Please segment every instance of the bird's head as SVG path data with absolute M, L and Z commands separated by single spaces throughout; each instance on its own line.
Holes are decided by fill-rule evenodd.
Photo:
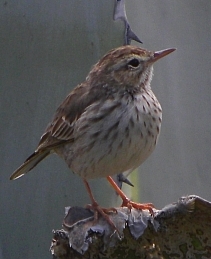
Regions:
M 130 87 L 139 86 L 143 84 L 145 85 L 146 81 L 151 82 L 153 71 L 153 66 L 152 68 L 153 63 L 165 56 L 176 50 L 172 48 L 154 52 L 130 45 L 125 45 L 110 51 L 95 65 L 90 73 L 96 74 L 98 78 L 101 78 L 115 85 L 122 86 Z

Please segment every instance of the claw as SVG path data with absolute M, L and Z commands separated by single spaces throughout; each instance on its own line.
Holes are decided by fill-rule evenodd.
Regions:
M 98 219 L 98 213 L 104 218 L 113 229 L 114 231 L 118 233 L 119 237 L 120 235 L 120 234 L 118 230 L 110 218 L 108 214 L 112 212 L 117 213 L 117 210 L 114 208 L 103 208 L 99 206 L 97 202 L 93 203 L 95 204 L 90 204 L 86 205 L 86 208 L 90 209 L 94 211 L 94 221 L 95 223 Z
M 155 208 L 153 204 L 151 203 L 145 203 L 143 204 L 134 202 L 128 199 L 124 199 L 122 203 L 121 207 L 128 207 L 129 211 L 130 210 L 133 208 L 140 210 L 148 210 L 151 215 L 154 216 L 154 212 L 153 209 Z
M 153 212 L 154 205 L 152 203 L 148 203 L 144 204 L 134 202 L 127 198 L 127 197 L 117 185 L 113 179 L 109 176 L 108 175 L 107 179 L 112 186 L 119 195 L 123 201 L 121 206 L 123 207 L 127 207 L 131 210 L 133 208 L 141 210 L 147 210 L 151 213 L 150 214 L 154 216 L 154 210 Z
M 84 178 L 83 180 L 85 185 L 92 202 L 93 203 L 86 206 L 86 207 L 94 211 L 94 221 L 96 222 L 98 218 L 98 213 L 103 217 L 114 230 L 116 232 L 120 235 L 119 231 L 118 230 L 110 218 L 108 214 L 112 212 L 117 213 L 117 210 L 114 208 L 103 208 L 99 206 L 99 205 L 94 198 L 89 185 L 87 181 Z

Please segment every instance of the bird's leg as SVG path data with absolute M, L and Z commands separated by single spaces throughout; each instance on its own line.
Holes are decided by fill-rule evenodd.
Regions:
M 95 199 L 93 195 L 90 187 L 89 184 L 86 179 L 83 179 L 85 186 L 90 197 L 92 203 L 91 205 L 87 205 L 87 208 L 94 210 L 94 218 L 96 221 L 98 217 L 98 213 L 111 225 L 114 230 L 118 232 L 118 231 L 108 215 L 111 211 L 116 213 L 118 211 L 114 208 L 110 208 L 108 209 L 100 207 L 96 200 Z
M 142 204 L 131 201 L 123 192 L 117 185 L 113 179 L 111 178 L 113 177 L 108 176 L 107 179 L 112 186 L 119 195 L 123 201 L 121 206 L 124 207 L 128 207 L 129 209 L 133 208 L 131 207 L 142 210 L 148 210 L 153 216 L 154 214 L 153 210 L 154 206 L 152 203 L 148 203 Z

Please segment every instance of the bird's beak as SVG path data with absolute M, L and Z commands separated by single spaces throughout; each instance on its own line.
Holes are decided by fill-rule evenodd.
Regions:
M 168 49 L 162 50 L 154 52 L 154 54 L 151 59 L 151 60 L 149 61 L 153 63 L 169 54 L 176 50 L 176 48 L 170 48 Z

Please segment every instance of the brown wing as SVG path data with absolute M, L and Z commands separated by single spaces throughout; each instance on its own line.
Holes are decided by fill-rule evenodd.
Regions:
M 61 105 L 57 109 L 52 121 L 47 127 L 45 132 L 42 136 L 39 143 L 38 147 L 36 151 L 41 150 L 52 149 L 58 146 L 62 145 L 67 142 L 70 142 L 74 140 L 72 135 L 74 127 L 74 124 L 87 107 L 104 96 L 104 88 L 100 84 L 92 86 L 86 82 L 76 87 L 66 98 Z
M 10 178 L 11 180 L 16 179 L 22 176 L 31 170 L 57 147 L 64 144 L 68 142 L 74 141 L 73 134 L 74 124 L 80 116 L 86 109 L 90 105 L 100 99 L 104 100 L 108 94 L 102 81 L 99 85 L 96 81 L 92 83 L 88 81 L 86 81 L 75 88 L 66 98 L 61 105 L 57 109 L 52 121 L 47 127 L 45 132 L 41 138 L 38 147 L 35 151 L 18 169 L 14 171 Z

